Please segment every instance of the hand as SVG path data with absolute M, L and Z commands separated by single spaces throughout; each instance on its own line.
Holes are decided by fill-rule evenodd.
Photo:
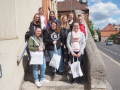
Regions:
M 63 46 L 62 42 L 60 45 Z
M 53 41 L 53 44 L 56 44 L 57 42 L 58 41 Z
M 72 56 L 76 56 L 76 57 L 78 56 L 74 53 L 72 53 Z
M 77 57 L 80 57 L 82 55 L 79 53 L 78 52 Z
M 39 51 L 43 51 L 43 48 L 41 47 L 39 47 Z

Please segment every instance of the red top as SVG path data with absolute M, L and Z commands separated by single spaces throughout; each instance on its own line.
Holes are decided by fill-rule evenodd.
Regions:
M 85 26 L 82 24 L 80 24 L 79 27 L 81 31 L 82 32 L 83 32 L 86 37 Z

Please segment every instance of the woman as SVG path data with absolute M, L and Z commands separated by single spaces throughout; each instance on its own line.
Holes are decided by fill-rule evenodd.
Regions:
M 41 6 L 38 10 L 40 16 L 41 28 L 43 31 L 42 30 L 43 36 L 46 29 L 47 21 L 45 16 L 44 15 L 44 11 L 42 7 Z
M 51 25 L 52 20 L 53 21 L 57 22 L 57 25 L 60 25 L 59 20 L 57 20 L 55 16 L 55 12 L 54 11 L 50 11 L 49 14 L 49 19 L 47 23 L 47 28 L 48 30 Z
M 34 31 L 36 27 L 40 27 L 39 28 L 41 27 L 40 17 L 39 13 L 36 13 L 33 18 L 33 20 L 30 24 L 30 25 L 29 29 L 32 35 L 34 35 Z
M 73 25 L 74 21 L 75 23 L 74 18 L 74 14 L 73 13 L 69 13 L 68 20 L 68 22 L 70 26 L 71 31 L 72 31 Z
M 73 63 L 73 57 L 75 62 L 76 60 L 77 62 L 77 57 L 78 59 L 79 60 L 82 54 L 84 54 L 84 50 L 86 43 L 84 34 L 79 30 L 79 23 L 78 22 L 74 22 L 73 27 L 73 28 L 72 32 L 69 32 L 67 39 L 67 46 L 70 52 L 70 55 L 71 63 Z M 71 83 L 72 82 L 73 83 L 78 82 L 76 83 L 80 83 L 80 77 L 75 79 L 72 79 Z
M 62 15 L 64 16 L 61 16 L 61 22 L 60 29 L 62 34 L 64 38 L 64 43 L 61 48 L 62 48 L 63 59 L 64 61 L 64 50 L 65 52 L 64 48 L 64 44 L 67 51 L 67 55 L 66 66 L 69 60 L 69 58 L 68 49 L 66 45 L 67 44 L 66 41 L 67 43 L 67 38 L 68 34 L 71 30 L 70 31 L 70 27 L 67 20 L 67 16 L 66 15 Z
M 37 27 L 36 27 L 34 31 L 34 35 L 29 38 L 28 43 L 28 49 L 33 52 L 38 52 L 36 51 L 42 52 L 43 52 L 43 51 L 45 48 L 45 46 L 44 46 L 42 37 L 39 37 L 42 35 L 42 31 L 41 28 Z M 44 74 L 45 76 L 46 62 L 44 56 L 43 59 L 43 64 L 32 65 L 33 69 L 33 72 L 32 70 L 34 79 L 36 85 L 38 86 L 36 87 L 40 87 L 42 85 L 40 84 L 41 81 L 41 83 L 44 82 L 49 82 L 49 81 L 45 79 Z M 39 81 L 38 72 L 38 67 L 40 67 L 40 78 L 40 82 Z M 38 42 L 39 46 L 37 44 Z M 34 37 L 34 41 L 33 39 Z
M 62 34 L 60 33 L 60 29 L 58 29 L 57 24 L 57 22 L 53 21 L 52 20 L 51 25 L 48 31 L 46 31 L 44 35 L 44 39 L 43 39 L 46 44 L 47 42 L 46 47 L 46 48 L 48 52 L 50 59 L 52 59 L 54 52 L 55 54 L 54 47 L 55 43 L 57 48 L 58 54 L 59 56 L 60 54 L 61 58 L 59 68 L 59 74 L 64 75 L 65 75 L 63 67 L 63 59 L 61 53 L 61 47 L 63 44 Z M 55 77 L 56 75 L 56 70 L 53 66 L 52 68 L 52 76 Z

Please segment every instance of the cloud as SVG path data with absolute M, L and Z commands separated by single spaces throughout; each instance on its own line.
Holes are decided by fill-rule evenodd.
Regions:
M 99 27 L 102 28 L 106 26 L 104 25 L 107 25 L 109 23 L 117 23 L 117 20 L 112 19 L 113 16 L 119 14 L 120 14 L 120 10 L 117 6 L 116 4 L 110 2 L 104 3 L 103 4 L 100 0 L 100 2 L 97 2 L 93 5 L 89 7 L 90 12 L 90 16 L 89 19 L 92 20 L 95 26 L 95 27 Z M 96 0 L 90 0 L 93 1 L 98 1 Z

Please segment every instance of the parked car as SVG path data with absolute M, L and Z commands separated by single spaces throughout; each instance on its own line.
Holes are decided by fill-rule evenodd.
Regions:
M 113 41 L 111 40 L 107 40 L 106 43 L 106 45 L 113 45 Z

